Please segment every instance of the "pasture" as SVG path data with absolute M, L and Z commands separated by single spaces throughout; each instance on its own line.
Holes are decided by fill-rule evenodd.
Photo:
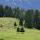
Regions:
M 15 21 L 19 27 L 18 23 L 19 25 L 19 20 L 15 18 L 0 18 L 0 26 L 2 24 L 3 26 L 3 28 L 0 27 L 0 39 L 9 40 L 40 40 L 40 30 L 34 29 L 26 29 L 25 27 L 25 32 L 23 33 L 19 32 L 15 31 L 17 30 L 15 29 L 13 24 L 14 24 Z

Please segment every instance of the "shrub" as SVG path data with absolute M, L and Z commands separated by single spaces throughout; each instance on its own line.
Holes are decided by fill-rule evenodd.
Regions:
M 0 39 L 0 40 L 4 40 L 5 39 Z
M 1 23 L 0 27 L 2 28 L 3 26 Z
M 14 26 L 18 26 L 17 25 L 15 21 Z
M 22 27 L 20 32 L 25 32 L 24 28 Z
M 29 26 L 26 27 L 32 29 L 33 27 L 29 25 Z
M 29 24 L 25 24 L 25 28 L 29 28 L 32 29 L 33 27 L 33 26 Z
M 18 26 L 17 31 L 18 32 L 25 32 L 24 28 L 23 27 L 19 28 Z
M 39 30 L 40 30 L 40 25 L 37 25 L 35 28 Z
M 23 20 L 20 19 L 19 24 L 21 26 L 23 26 Z
M 17 31 L 18 32 L 20 32 L 20 28 L 18 26 Z

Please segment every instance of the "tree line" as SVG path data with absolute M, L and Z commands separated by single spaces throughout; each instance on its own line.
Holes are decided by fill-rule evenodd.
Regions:
M 27 28 L 33 28 L 40 29 L 40 11 L 37 9 L 33 10 L 35 9 L 29 9 L 27 10 L 21 9 L 18 7 L 14 8 L 8 7 L 10 6 L 5 6 L 5 7 L 1 5 L 0 6 L 0 17 L 9 17 L 18 18 L 20 20 L 20 24 L 23 26 Z M 24 26 L 23 24 L 24 20 L 25 21 Z

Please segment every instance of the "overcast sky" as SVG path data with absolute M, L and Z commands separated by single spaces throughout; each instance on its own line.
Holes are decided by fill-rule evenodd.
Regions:
M 7 5 L 13 7 L 19 6 L 20 8 L 27 9 L 31 8 L 34 9 L 40 9 L 40 0 L 0 0 L 0 4 L 5 5 Z

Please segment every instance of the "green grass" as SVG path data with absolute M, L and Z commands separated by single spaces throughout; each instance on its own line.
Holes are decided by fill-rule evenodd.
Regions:
M 19 20 L 15 18 L 0 18 L 0 26 L 1 24 L 5 27 L 10 27 L 14 26 L 14 22 L 16 22 L 18 26 Z
M 4 29 L 2 28 L 0 28 L 0 39 L 3 38 L 5 40 L 40 40 L 40 30 L 34 29 L 25 29 L 25 32 L 23 33 L 19 32 L 21 33 L 16 32 L 16 29 L 12 28 L 7 29 L 9 28 L 6 27 L 13 27 L 11 26 L 15 27 L 13 25 L 16 20 L 18 26 L 18 22 L 19 20 L 15 18 L 0 18 L 0 25 L 3 24 Z M 6 31 L 3 31 L 4 30 Z

